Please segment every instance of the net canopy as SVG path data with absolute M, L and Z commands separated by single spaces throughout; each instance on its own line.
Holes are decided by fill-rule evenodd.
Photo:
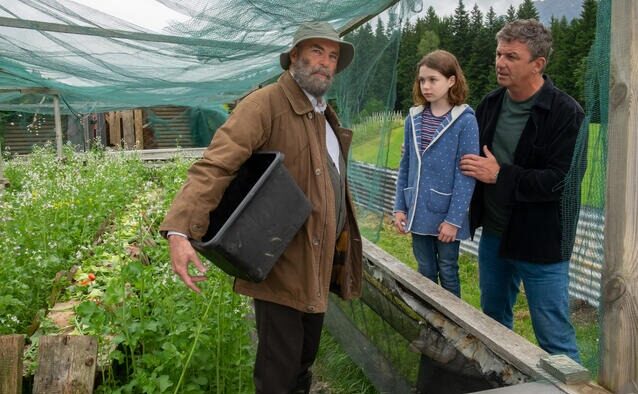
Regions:
M 63 111 L 80 113 L 101 112 L 117 109 L 171 105 L 191 107 L 214 108 L 233 101 L 281 72 L 278 55 L 289 47 L 293 33 L 301 22 L 311 20 L 328 21 L 340 31 L 353 27 L 393 5 L 398 0 L 340 0 L 336 1 L 314 0 L 299 2 L 282 1 L 218 0 L 149 1 L 149 18 L 153 17 L 151 10 L 158 7 L 169 9 L 182 17 L 168 22 L 161 32 L 152 31 L 70 0 L 4 0 L 0 6 L 0 89 L 0 110 L 30 112 L 52 112 L 51 105 L 42 92 L 55 92 L 64 100 Z M 416 8 L 418 1 L 401 1 L 400 12 Z

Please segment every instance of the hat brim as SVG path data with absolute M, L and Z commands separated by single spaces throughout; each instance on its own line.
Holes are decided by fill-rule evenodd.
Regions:
M 339 57 L 335 73 L 338 73 L 350 65 L 354 57 L 354 46 L 350 43 L 346 41 L 328 39 L 332 41 L 338 43 L 340 47 Z M 280 64 L 283 70 L 287 70 L 289 67 L 291 62 L 290 57 L 290 53 L 294 47 L 300 43 L 309 39 L 316 38 L 327 39 L 326 37 L 307 37 L 298 42 L 294 43 L 291 49 L 286 52 L 280 54 Z

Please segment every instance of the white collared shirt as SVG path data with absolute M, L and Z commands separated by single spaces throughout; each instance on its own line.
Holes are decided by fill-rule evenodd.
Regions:
M 340 174 L 339 158 L 340 152 L 339 143 L 335 133 L 327 119 L 326 120 L 326 145 L 329 155 L 337 170 Z M 313 106 L 315 112 L 323 114 L 327 107 L 327 103 L 322 99 L 321 101 L 306 91 L 302 89 L 305 94 L 308 98 Z

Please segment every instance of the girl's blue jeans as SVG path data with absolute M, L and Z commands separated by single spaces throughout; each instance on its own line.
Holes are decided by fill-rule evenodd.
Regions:
M 421 235 L 412 233 L 412 240 L 413 252 L 418 263 L 418 271 L 423 275 L 436 283 L 440 283 L 442 287 L 459 297 L 461 293 L 458 262 L 460 241 L 445 243 L 438 240 L 436 236 L 428 235 Z

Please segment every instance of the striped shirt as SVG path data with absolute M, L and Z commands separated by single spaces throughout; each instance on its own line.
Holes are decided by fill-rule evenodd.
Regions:
M 448 115 L 449 111 L 445 114 L 441 116 L 436 116 L 432 114 L 431 110 L 429 105 L 424 108 L 424 109 L 421 115 L 421 122 L 420 145 L 420 151 L 422 154 L 430 144 L 437 134 L 437 130 L 441 123 Z

